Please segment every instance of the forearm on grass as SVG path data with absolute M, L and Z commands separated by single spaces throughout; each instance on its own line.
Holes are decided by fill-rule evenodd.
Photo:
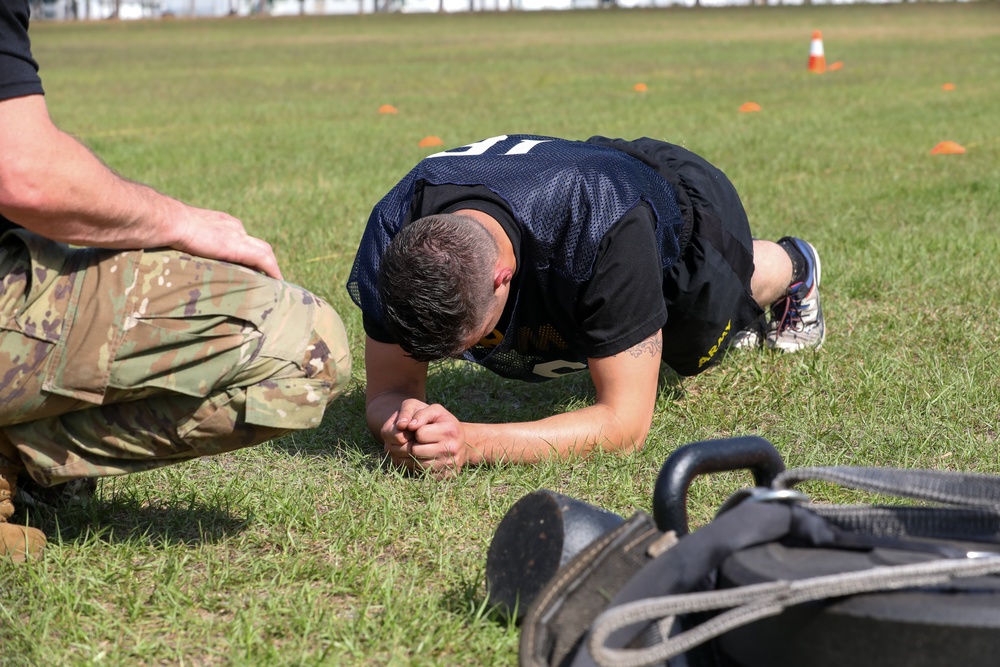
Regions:
M 465 426 L 465 434 L 470 453 L 469 462 L 499 462 L 534 463 L 545 459 L 584 455 L 597 448 L 619 452 L 632 451 L 643 446 L 651 424 L 655 403 L 662 343 L 661 333 L 657 331 L 647 339 L 620 353 L 609 357 L 588 359 L 588 364 L 596 392 L 596 403 L 582 409 L 555 415 L 535 422 L 500 424 L 469 424 Z
M 607 405 L 596 404 L 575 411 L 551 416 L 538 421 L 500 424 L 466 423 L 465 428 L 470 463 L 498 463 L 503 462 L 529 464 L 551 459 L 564 459 L 576 456 L 584 456 L 596 449 L 615 452 L 629 452 L 643 447 L 650 424 L 625 420 Z

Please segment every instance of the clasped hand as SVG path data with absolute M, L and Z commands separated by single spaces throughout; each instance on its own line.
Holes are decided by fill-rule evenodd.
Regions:
M 380 431 L 386 453 L 395 465 L 412 470 L 428 470 L 440 479 L 457 473 L 468 460 L 468 453 L 463 424 L 440 404 L 430 404 L 414 399 L 406 399 L 382 427 Z

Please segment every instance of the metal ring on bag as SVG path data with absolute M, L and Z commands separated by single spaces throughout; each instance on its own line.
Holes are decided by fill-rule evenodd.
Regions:
M 805 493 L 792 489 L 784 489 L 778 490 L 757 488 L 745 499 L 754 502 L 772 502 L 795 503 L 801 504 L 810 502 L 810 498 Z
M 782 502 L 788 504 L 806 504 L 810 502 L 810 498 L 802 492 L 790 489 L 775 490 L 765 487 L 742 488 L 736 492 L 721 505 L 716 514 L 718 516 L 735 507 L 744 501 L 761 502 Z

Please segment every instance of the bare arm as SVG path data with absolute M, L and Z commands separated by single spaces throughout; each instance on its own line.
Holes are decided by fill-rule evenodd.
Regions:
M 408 436 L 394 428 L 404 401 L 413 401 L 424 406 L 427 369 L 428 365 L 409 358 L 399 346 L 379 342 L 367 336 L 365 348 L 366 378 L 366 417 L 369 428 L 374 436 L 385 443 L 393 442 L 402 445 Z
M 590 359 L 588 363 L 597 394 L 593 405 L 533 422 L 502 424 L 467 424 L 465 430 L 471 462 L 493 463 L 505 460 L 520 463 L 533 463 L 545 459 L 584 454 L 596 448 L 612 451 L 628 451 L 643 446 L 653 416 L 662 347 L 661 333 L 657 332 L 654 336 L 623 352 L 611 357 Z
M 120 248 L 170 247 L 199 256 L 239 263 L 277 278 L 282 277 L 270 245 L 247 234 L 239 220 L 225 213 L 190 206 L 141 184 L 122 178 L 106 166 L 78 141 L 52 124 L 42 95 L 31 95 L 0 102 L 0 142 L 5 156 L 0 163 L 0 213 L 24 227 L 50 239 L 80 245 Z
M 411 373 L 403 368 L 395 387 L 386 380 L 392 376 L 391 363 L 374 368 L 380 383 L 373 389 L 369 386 L 368 403 L 369 425 L 385 444 L 386 451 L 397 464 L 412 468 L 425 468 L 444 474 L 460 469 L 465 463 L 490 463 L 504 461 L 528 463 L 586 453 L 597 447 L 613 451 L 628 450 L 642 446 L 649 428 L 654 408 L 662 345 L 661 334 L 657 334 L 616 356 L 588 360 L 596 391 L 596 403 L 585 408 L 532 422 L 492 424 L 460 422 L 442 406 L 424 403 L 425 364 L 418 384 L 406 379 Z M 373 370 L 369 369 L 369 384 Z

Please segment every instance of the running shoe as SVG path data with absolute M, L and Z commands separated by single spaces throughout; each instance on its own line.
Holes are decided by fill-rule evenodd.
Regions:
M 801 239 L 786 237 L 801 253 L 807 262 L 805 279 L 790 286 L 786 295 L 770 306 L 771 318 L 766 330 L 766 343 L 770 348 L 785 352 L 796 352 L 806 349 L 819 349 L 825 340 L 825 324 L 819 296 L 821 269 L 819 257 L 812 245 Z
M 746 328 L 738 332 L 734 335 L 730 344 L 730 349 L 757 349 L 764 346 L 767 325 L 766 316 L 762 315 Z

